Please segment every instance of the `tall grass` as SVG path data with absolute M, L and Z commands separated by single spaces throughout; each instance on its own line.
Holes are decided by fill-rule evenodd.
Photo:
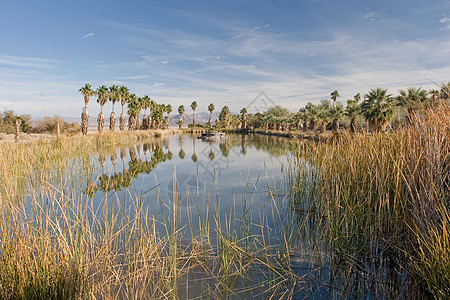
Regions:
M 198 216 L 200 228 L 193 228 L 193 222 L 187 228 L 178 226 L 177 196 L 175 192 L 169 216 L 160 220 L 149 214 L 148 202 L 129 188 L 120 196 L 106 187 L 103 196 L 94 200 L 93 195 L 84 192 L 92 188 L 92 181 L 87 180 L 98 175 L 91 155 L 98 150 L 101 154 L 100 166 L 105 159 L 104 153 L 112 153 L 110 158 L 117 157 L 115 146 L 137 141 L 133 136 L 124 136 L 119 142 L 114 137 L 106 135 L 76 139 L 60 139 L 49 142 L 40 141 L 26 144 L 3 144 L 0 148 L 2 163 L 1 175 L 4 180 L 0 192 L 3 201 L 0 211 L 0 299 L 56 299 L 79 298 L 112 299 L 132 298 L 137 299 L 155 299 L 182 298 L 181 286 L 186 286 L 187 294 L 215 298 L 238 298 L 242 294 L 254 293 L 260 298 L 292 296 L 295 278 L 285 256 L 280 259 L 279 248 L 289 253 L 289 245 L 272 244 L 267 231 L 276 222 L 262 213 L 262 224 L 254 224 L 251 217 L 251 205 L 245 204 L 243 217 L 231 207 L 229 217 L 221 218 L 220 196 L 216 197 L 217 205 L 211 205 L 210 194 L 205 194 L 203 206 L 192 207 Z M 192 277 L 197 277 L 203 287 L 197 291 L 192 292 L 188 285 L 193 283 Z M 270 202 L 273 206 L 273 215 L 277 210 L 278 200 L 272 194 Z M 289 240 L 273 233 L 280 242 Z M 291 230 L 285 234 L 293 235 Z M 194 231 L 202 233 L 197 236 Z
M 449 298 L 450 274 L 450 252 L 448 236 L 450 195 L 449 189 L 450 175 L 450 108 L 447 103 L 434 110 L 428 110 L 417 114 L 412 125 L 391 133 L 381 134 L 344 134 L 329 143 L 305 144 L 299 148 L 295 174 L 297 182 L 297 205 L 306 206 L 309 211 L 319 211 L 326 221 L 321 225 L 329 240 L 332 251 L 331 265 L 335 264 L 336 277 L 353 283 L 341 286 L 355 286 L 357 295 L 362 296 L 364 289 L 358 291 L 362 282 L 358 277 L 366 278 L 362 285 L 370 285 L 385 295 L 393 293 L 397 297 L 426 294 L 438 299 Z M 351 293 L 343 288 L 340 293 Z

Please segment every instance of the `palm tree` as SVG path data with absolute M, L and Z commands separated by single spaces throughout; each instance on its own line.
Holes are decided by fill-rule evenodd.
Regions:
M 229 118 L 230 112 L 228 106 L 224 106 L 221 111 L 220 115 L 219 116 L 219 120 L 222 121 L 223 124 L 225 128 L 227 128 L 229 124 Z
M 136 127 L 136 121 L 137 115 L 140 109 L 139 104 L 139 103 L 135 94 L 130 94 L 128 98 L 128 110 L 127 112 L 129 116 L 128 125 L 128 129 L 129 131 L 133 131 Z
M 318 114 L 318 118 L 321 122 L 321 126 L 320 133 L 324 133 L 326 129 L 328 123 L 331 118 L 331 108 L 330 101 L 327 99 L 323 99 L 325 100 L 321 100 L 321 102 L 318 106 L 318 111 L 317 109 Z
M 308 102 L 305 106 L 306 113 L 306 117 L 309 122 L 308 126 L 308 130 L 313 131 L 314 131 L 316 126 L 316 122 L 318 119 L 318 106 L 313 104 L 310 102 Z
M 142 126 L 144 130 L 149 129 L 150 127 L 149 121 L 150 117 L 151 116 L 147 117 L 147 110 L 151 105 L 151 100 L 149 96 L 145 95 L 141 98 L 140 97 L 140 102 L 144 110 L 144 114 L 143 119 Z
M 240 110 L 242 122 L 241 120 L 241 129 L 246 129 L 247 127 L 246 118 L 247 110 L 245 107 Z
M 79 89 L 80 93 L 84 95 L 84 99 L 85 105 L 82 112 L 81 119 L 82 117 L 81 128 L 82 134 L 86 136 L 87 132 L 89 124 L 89 116 L 87 108 L 87 104 L 89 103 L 90 97 L 95 95 L 95 93 L 92 89 L 92 86 L 89 84 L 85 84 L 85 86 Z
M 104 124 L 103 105 L 104 106 L 108 100 L 108 88 L 104 85 L 103 85 L 98 88 L 97 87 L 96 93 L 98 97 L 97 100 L 101 107 L 101 111 L 98 116 L 97 120 L 98 126 L 98 132 L 101 134 L 103 132 Z
M 166 129 L 169 127 L 170 119 L 170 114 L 172 111 L 172 106 L 169 104 L 168 103 L 165 107 L 165 110 L 167 114 L 167 118 L 165 123 Z
M 340 119 L 344 113 L 343 103 L 337 102 L 330 110 L 330 115 L 333 120 L 333 124 L 332 129 L 333 133 L 337 133 L 339 129 L 340 123 Z
M 195 111 L 197 107 L 197 103 L 198 102 L 194 101 L 191 103 L 191 107 L 193 111 L 193 127 L 195 127 Z
M 208 124 L 210 128 L 212 125 L 212 114 L 215 109 L 215 107 L 213 103 L 210 103 L 208 107 L 208 109 L 210 113 L 209 121 Z
M 375 88 L 377 89 L 372 89 L 365 95 L 365 99 L 361 105 L 361 109 L 362 113 L 372 129 L 376 131 L 384 131 L 393 114 L 393 109 L 392 105 L 393 99 L 391 94 L 387 94 L 387 89 Z
M 124 107 L 127 102 L 130 95 L 129 96 L 129 91 L 127 87 L 123 86 L 122 85 L 119 89 L 120 98 L 121 102 L 122 109 L 120 118 L 119 123 L 119 127 L 120 131 L 123 131 L 125 127 L 125 122 Z
M 334 108 L 337 98 L 340 96 L 337 90 L 333 91 L 330 95 L 331 95 L 331 98 L 333 102 L 333 106 Z
M 113 102 L 112 103 L 112 109 L 110 117 L 110 126 L 109 128 L 111 132 L 114 132 L 115 128 L 116 121 L 115 110 L 115 103 L 120 100 L 119 87 L 115 85 L 112 85 L 109 89 L 109 101 Z
M 163 117 L 164 105 L 160 104 L 156 104 L 154 107 L 154 109 L 152 111 L 152 118 L 155 128 L 159 129 L 162 124 Z
M 183 123 L 182 118 L 183 115 L 185 111 L 185 109 L 184 105 L 180 105 L 178 108 L 179 118 L 179 123 L 178 121 L 179 127 L 180 130 L 181 128 Z
M 357 119 L 359 115 L 360 117 L 361 111 L 361 107 L 358 102 L 360 101 L 360 94 L 358 93 L 359 94 L 355 95 L 353 100 L 349 99 L 348 101 L 347 99 L 347 105 L 345 109 L 344 114 L 348 116 L 351 119 L 350 124 L 350 131 L 351 133 L 355 133 L 357 128 Z
M 413 119 L 412 119 L 415 112 L 418 108 L 423 107 L 424 103 L 425 103 L 429 100 L 427 91 L 420 87 L 418 88 L 414 87 L 410 87 L 406 90 L 399 90 L 399 96 L 397 97 L 398 105 L 407 108 L 408 115 L 407 116 L 407 121 L 411 124 Z

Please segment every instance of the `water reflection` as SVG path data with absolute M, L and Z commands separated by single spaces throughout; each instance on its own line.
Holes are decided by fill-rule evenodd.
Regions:
M 128 148 L 129 159 L 128 164 L 128 169 L 125 162 L 127 157 L 125 148 L 121 148 L 117 150 L 112 151 L 109 156 L 113 169 L 112 171 L 105 171 L 106 157 L 103 152 L 99 152 L 98 156 L 98 160 L 103 172 L 98 179 L 96 184 L 93 183 L 92 178 L 88 178 L 87 186 L 84 194 L 92 198 L 96 191 L 101 191 L 105 193 L 112 191 L 118 192 L 124 188 L 129 188 L 131 185 L 133 180 L 143 173 L 149 174 L 159 164 L 168 160 L 172 160 L 173 154 L 168 149 L 165 153 L 163 147 L 167 148 L 168 143 L 158 143 L 145 143 L 132 146 Z M 118 151 L 122 160 L 122 165 L 123 167 L 121 172 L 116 172 L 117 156 Z

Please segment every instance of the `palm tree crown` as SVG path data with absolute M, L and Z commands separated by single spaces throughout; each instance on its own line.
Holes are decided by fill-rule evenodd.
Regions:
M 385 126 L 389 121 L 392 117 L 393 111 L 392 103 L 393 99 L 391 94 L 387 94 L 387 89 L 375 88 L 377 89 L 372 89 L 365 95 L 365 99 L 361 105 L 361 109 L 362 113 L 373 129 L 378 130 L 376 131 L 384 130 Z
M 85 108 L 86 107 L 87 107 L 88 102 L 89 104 L 90 97 L 95 95 L 95 93 L 93 89 L 92 91 L 92 86 L 89 84 L 85 84 L 85 86 L 79 89 L 80 93 L 84 95 Z
M 101 114 L 104 105 L 108 100 L 108 88 L 104 85 L 103 85 L 98 88 L 97 87 L 96 93 L 98 96 L 97 101 L 101 106 Z
M 333 106 L 334 106 L 337 99 L 340 95 L 339 94 L 337 90 L 333 91 L 330 95 L 333 102 Z

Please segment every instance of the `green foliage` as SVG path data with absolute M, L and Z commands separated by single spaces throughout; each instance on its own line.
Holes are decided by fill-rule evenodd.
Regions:
M 23 132 L 27 133 L 31 132 L 32 127 L 31 122 L 31 116 L 26 114 L 21 115 L 17 115 L 11 110 L 6 110 L 1 114 L 0 125 L 0 132 L 6 133 L 9 134 L 14 134 L 15 132 L 15 123 L 16 119 L 20 119 L 21 120 L 20 131 Z
M 401 106 L 405 107 L 409 110 L 413 110 L 423 106 L 429 100 L 427 91 L 423 89 L 420 86 L 419 88 L 413 87 L 409 87 L 406 91 L 404 90 L 400 90 L 399 92 L 399 96 L 397 96 L 398 105 Z
M 180 115 L 181 116 L 185 113 L 185 109 L 184 105 L 180 105 L 178 108 L 178 112 Z
M 95 95 L 95 91 L 93 89 L 92 91 L 92 86 L 89 84 L 84 84 L 86 85 L 79 90 L 82 95 L 84 95 L 84 99 L 85 105 L 86 107 L 89 102 L 90 97 Z
M 196 101 L 193 101 L 191 104 L 191 108 L 195 113 L 195 111 L 197 107 L 198 106 Z
M 109 92 L 108 88 L 104 85 L 103 85 L 99 87 L 98 87 L 96 91 L 97 97 L 98 95 L 97 102 L 98 103 L 99 103 L 102 109 L 104 105 L 105 105 L 108 100 L 108 96 Z
M 369 123 L 372 129 L 376 131 L 383 131 L 386 125 L 390 120 L 393 114 L 393 100 L 392 95 L 387 93 L 387 89 L 375 88 L 377 89 L 371 89 L 368 94 L 365 95 L 365 99 L 361 105 L 361 111 L 365 118 Z

